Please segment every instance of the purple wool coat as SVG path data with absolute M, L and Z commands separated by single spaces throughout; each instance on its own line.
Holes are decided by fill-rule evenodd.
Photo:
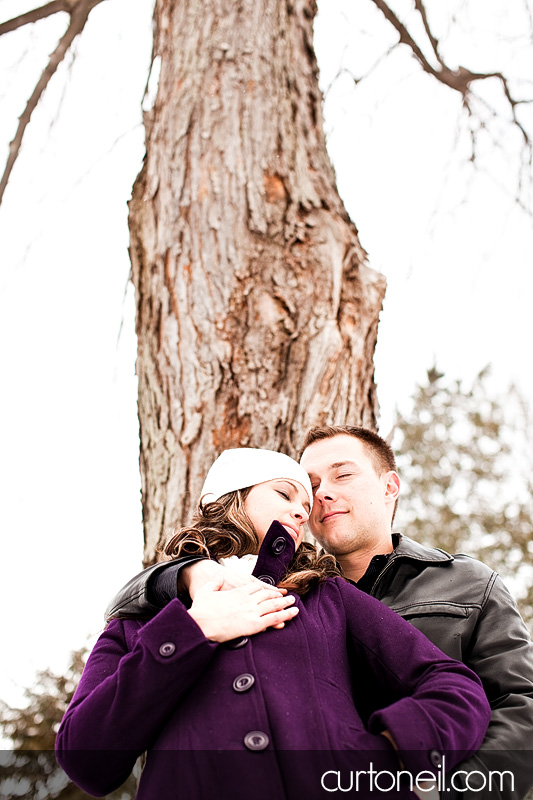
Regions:
M 478 678 L 463 664 L 447 657 L 417 630 L 379 602 L 338 577 L 327 580 L 295 602 L 301 611 L 281 630 L 272 630 L 220 644 L 207 640 L 180 600 L 174 599 L 151 620 L 113 620 L 95 645 L 72 701 L 61 724 L 56 743 L 57 760 L 74 782 L 87 792 L 99 797 L 117 788 L 129 775 L 139 754 L 148 752 L 137 795 L 138 800 L 296 800 L 332 797 L 325 787 L 343 786 L 343 796 L 376 797 L 381 788 L 388 798 L 414 798 L 407 773 L 399 777 L 400 761 L 413 776 L 451 768 L 479 748 L 490 718 L 490 708 Z M 263 542 L 254 574 L 275 584 L 281 579 L 294 552 L 294 541 L 280 524 L 275 521 Z M 386 728 L 391 733 L 399 752 L 379 733 Z

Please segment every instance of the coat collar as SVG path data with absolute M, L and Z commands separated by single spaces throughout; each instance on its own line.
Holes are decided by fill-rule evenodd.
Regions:
M 252 574 L 257 578 L 273 585 L 277 585 L 284 576 L 295 552 L 295 543 L 292 537 L 278 521 L 274 521 L 267 532 L 260 548 L 256 565 Z
M 454 556 L 439 548 L 427 547 L 399 533 L 393 535 L 393 541 L 398 540 L 390 559 L 408 558 L 429 563 L 435 563 L 450 562 L 454 560 Z

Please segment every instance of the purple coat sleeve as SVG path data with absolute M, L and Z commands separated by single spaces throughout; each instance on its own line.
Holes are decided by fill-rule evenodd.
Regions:
M 117 788 L 126 780 L 139 756 L 146 751 L 162 726 L 174 710 L 177 703 L 197 680 L 216 652 L 218 645 L 206 639 L 181 602 L 175 599 L 152 620 L 143 626 L 140 622 L 113 620 L 98 640 L 89 658 L 79 685 L 61 724 L 56 741 L 57 761 L 73 781 L 90 794 L 102 796 Z
M 477 750 L 481 744 L 490 720 L 491 710 L 480 680 L 471 670 L 462 663 L 448 657 L 416 629 L 383 604 L 346 583 L 338 581 L 346 612 L 349 642 L 359 663 L 364 663 L 368 669 L 367 675 L 379 685 L 386 688 L 386 706 L 375 711 L 369 716 L 368 729 L 374 734 L 388 729 L 397 747 L 402 764 L 414 774 L 428 770 L 434 773 L 443 762 L 447 771 Z

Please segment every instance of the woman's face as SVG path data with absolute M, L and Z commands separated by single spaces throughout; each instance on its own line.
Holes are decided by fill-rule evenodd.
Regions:
M 257 534 L 260 546 L 273 520 L 279 521 L 295 541 L 296 548 L 298 548 L 303 538 L 304 532 L 303 528 L 309 516 L 310 506 L 308 494 L 302 485 L 293 479 L 275 479 L 254 485 L 244 501 L 244 509 L 253 525 Z

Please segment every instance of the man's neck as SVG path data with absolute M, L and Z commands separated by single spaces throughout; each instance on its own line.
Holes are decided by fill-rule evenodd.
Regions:
M 341 555 L 336 556 L 345 577 L 357 583 L 364 575 L 373 557 L 377 555 L 381 555 L 391 553 L 394 548 L 392 539 L 390 536 L 387 540 L 381 541 L 372 547 Z

